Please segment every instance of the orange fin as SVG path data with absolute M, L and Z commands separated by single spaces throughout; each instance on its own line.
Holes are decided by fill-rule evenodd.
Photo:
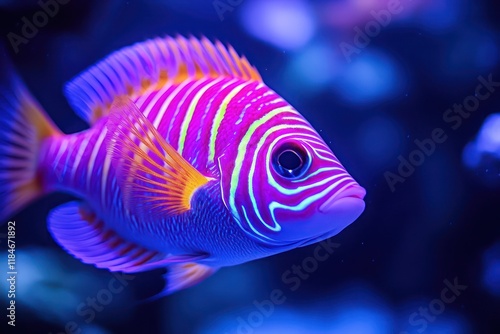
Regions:
M 165 290 L 162 294 L 171 294 L 177 291 L 191 287 L 201 282 L 216 272 L 219 268 L 214 268 L 209 266 L 195 263 L 180 263 L 169 266 L 168 271 L 166 275 L 167 283 Z
M 92 264 L 99 268 L 104 268 L 114 271 L 120 271 L 128 273 L 140 272 L 157 268 L 172 264 L 202 260 L 208 256 L 204 254 L 175 256 L 147 249 L 124 239 L 115 232 L 105 226 L 104 222 L 100 219 L 84 205 L 78 202 L 69 202 L 57 207 L 50 212 L 48 219 L 48 228 L 55 240 L 72 255 L 85 263 Z
M 41 106 L 31 94 L 15 71 L 4 51 L 0 47 L 0 128 L 2 132 L 0 136 L 0 224 L 9 218 L 31 202 L 45 193 L 42 176 L 38 171 L 38 165 L 41 158 L 40 153 L 44 141 L 50 137 L 62 136 L 61 132 L 50 119 Z
M 128 97 L 133 100 L 145 92 L 159 89 L 166 85 L 172 85 L 190 79 L 228 77 L 249 80 L 263 81 L 257 70 L 251 66 L 247 59 L 238 55 L 231 46 L 226 47 L 220 42 L 213 43 L 204 37 L 200 39 L 193 37 L 187 38 L 180 36 L 173 38 L 168 36 L 142 42 L 115 52 L 68 83 L 65 88 L 65 94 L 70 104 L 81 118 L 92 124 L 101 118 L 109 114 L 113 102 L 120 97 Z
M 176 292 L 193 286 L 198 284 L 215 273 L 219 268 L 196 263 L 177 263 L 167 267 L 168 272 L 165 275 L 166 284 L 162 292 L 144 301 L 153 301 Z
M 169 144 L 165 140 L 145 117 L 132 101 L 127 98 L 121 98 L 113 103 L 112 112 L 106 125 L 107 131 L 106 140 L 112 164 L 117 172 L 118 182 L 123 192 L 125 207 L 132 208 L 148 217 L 152 214 L 169 215 L 181 214 L 191 209 L 191 199 L 196 190 L 206 184 L 210 180 L 199 172 L 189 163 Z

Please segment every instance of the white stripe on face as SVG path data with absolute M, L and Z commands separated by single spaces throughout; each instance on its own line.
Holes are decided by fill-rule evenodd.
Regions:
M 287 116 L 283 113 L 277 113 L 260 122 L 259 127 L 267 125 L 272 121 L 274 125 L 269 128 L 262 134 L 257 135 L 256 121 L 249 127 L 253 130 L 248 131 L 245 146 L 251 141 L 256 150 L 243 153 L 241 144 L 235 168 L 233 172 L 233 177 L 237 176 L 237 182 L 231 183 L 233 196 L 229 196 L 230 208 L 240 216 L 239 223 L 243 229 L 264 241 L 279 242 L 279 233 L 286 221 L 281 222 L 277 220 L 275 211 L 279 209 L 289 211 L 291 217 L 317 213 L 324 200 L 330 198 L 349 186 L 357 184 L 347 172 L 314 129 L 304 119 L 296 116 Z M 301 177 L 288 179 L 278 174 L 273 164 L 273 156 L 275 149 L 285 144 L 301 146 L 307 152 L 312 168 Z M 250 165 L 248 176 L 241 172 L 242 164 Z M 278 121 L 273 117 L 279 117 L 283 121 Z M 237 193 L 239 198 L 234 198 Z

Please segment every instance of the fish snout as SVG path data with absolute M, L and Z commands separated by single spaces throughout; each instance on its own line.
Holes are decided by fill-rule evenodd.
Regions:
M 362 187 L 358 185 L 354 185 L 333 195 L 324 202 L 319 208 L 320 213 L 326 216 L 333 221 L 339 231 L 343 229 L 356 220 L 364 210 L 365 206 L 364 198 L 366 194 L 366 190 Z

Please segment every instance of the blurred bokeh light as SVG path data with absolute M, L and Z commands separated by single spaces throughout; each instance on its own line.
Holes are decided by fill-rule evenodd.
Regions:
M 483 282 L 485 287 L 489 292 L 497 297 L 500 297 L 500 242 L 498 242 L 486 250 L 486 251 L 483 257 Z
M 84 334 L 129 333 L 235 334 L 440 333 L 467 334 L 500 332 L 500 118 L 500 7 L 492 0 L 209 0 L 153 0 L 68 1 L 32 39 L 15 53 L 6 37 L 4 43 L 24 80 L 58 126 L 67 134 L 87 128 L 69 107 L 61 91 L 64 83 L 113 51 L 151 37 L 178 34 L 209 37 L 230 44 L 259 70 L 266 83 L 306 116 L 351 173 L 367 189 L 366 210 L 360 218 L 332 240 L 342 245 L 297 290 L 292 292 L 282 279 L 283 273 L 312 255 L 315 245 L 230 268 L 224 268 L 198 286 L 150 303 L 142 301 L 162 289 L 162 270 L 138 275 L 91 320 L 77 311 L 81 305 L 106 290 L 114 274 L 78 262 L 56 245 L 45 228 L 45 218 L 49 209 L 74 198 L 60 194 L 41 199 L 16 216 L 18 264 L 18 328 L 20 333 L 67 333 L 67 324 L 74 321 Z M 24 17 L 30 18 L 42 8 L 37 0 L 14 1 L 0 0 L 0 34 L 21 33 Z M 491 94 L 456 130 L 443 118 L 446 110 L 476 94 L 479 77 L 492 77 Z M 432 320 L 420 316 L 411 320 L 412 314 L 440 299 L 444 280 L 456 277 L 468 288 Z M 430 139 L 435 129 L 442 129 L 447 136 L 418 166 L 400 165 L 419 149 L 414 140 Z M 250 325 L 247 318 L 257 310 L 254 302 L 264 302 L 276 288 L 287 298 L 268 315 L 254 315 L 257 326 Z M 0 226 L 0 261 L 6 257 L 6 226 Z M 401 179 L 392 190 L 384 175 L 389 171 Z M 10 333 L 4 320 L 0 333 Z M 0 286 L 6 292 L 8 282 L 2 279 Z M 2 292 L 0 300 L 7 303 L 6 294 Z

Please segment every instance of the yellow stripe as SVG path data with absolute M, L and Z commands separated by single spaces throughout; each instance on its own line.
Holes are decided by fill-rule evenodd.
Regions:
M 178 151 L 181 155 L 183 151 L 188 128 L 192 119 L 197 106 L 204 93 L 209 89 L 221 81 L 220 79 L 207 83 L 200 91 L 199 91 L 193 99 L 191 103 L 185 116 L 181 126 L 181 130 L 179 136 Z
M 211 131 L 211 135 L 209 145 L 209 162 L 213 162 L 215 155 L 215 145 L 218 131 L 227 110 L 227 106 L 231 101 L 243 88 L 250 83 L 246 82 L 241 84 L 233 89 L 226 97 L 217 111 L 214 120 Z
M 237 217 L 237 210 L 235 206 L 235 195 L 239 180 L 240 173 L 243 165 L 243 161 L 245 156 L 247 152 L 247 147 L 250 140 L 257 128 L 264 124 L 277 115 L 286 112 L 293 112 L 290 108 L 290 106 L 286 106 L 284 107 L 278 108 L 270 112 L 260 119 L 253 122 L 242 139 L 238 147 L 238 151 L 237 156 L 235 162 L 235 167 L 232 174 L 231 178 L 231 182 L 229 198 L 229 203 L 232 211 Z

